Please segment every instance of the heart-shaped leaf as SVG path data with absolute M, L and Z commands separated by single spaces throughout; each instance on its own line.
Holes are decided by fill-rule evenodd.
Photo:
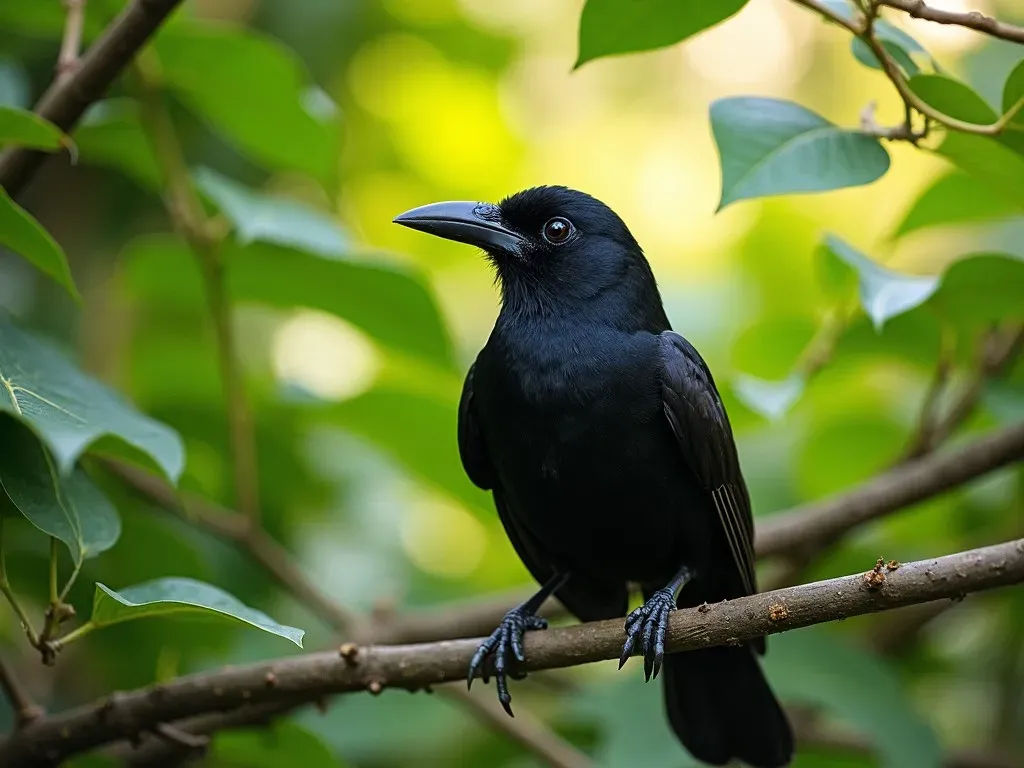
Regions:
M 578 67 L 590 60 L 604 56 L 657 49 L 677 43 L 725 20 L 741 10 L 749 0 L 632 0 L 626 4 L 619 0 L 587 0 L 580 19 Z
M 201 168 L 194 173 L 197 186 L 233 224 L 239 242 L 243 244 L 256 241 L 271 243 L 292 247 L 329 258 L 347 258 L 351 250 L 339 224 L 331 217 L 297 201 L 277 196 L 254 193 L 243 186 L 209 169 Z
M 163 28 L 153 44 L 159 58 L 162 81 L 215 130 L 253 159 L 275 169 L 302 171 L 323 181 L 331 181 L 336 175 L 338 129 L 335 121 L 321 119 L 307 107 L 308 75 L 293 52 L 275 40 L 253 30 L 207 22 L 201 25 L 183 22 Z
M 737 97 L 715 101 L 711 107 L 711 123 L 722 164 L 722 194 L 719 209 L 737 200 L 792 193 L 814 192 L 867 184 L 881 177 L 889 168 L 889 156 L 877 139 L 859 132 L 841 129 L 818 115 L 792 102 L 756 97 Z
M 918 197 L 893 232 L 893 239 L 927 228 L 989 221 L 1016 215 L 1024 215 L 1024 205 L 1017 205 L 976 178 L 960 171 L 942 175 Z
M 64 287 L 73 298 L 80 301 L 80 296 L 74 283 L 66 257 L 61 247 L 45 229 L 26 211 L 14 202 L 4 189 L 0 186 L 0 244 L 19 254 Z
M 0 146 L 11 145 L 51 151 L 70 145 L 70 141 L 59 128 L 43 118 L 30 111 L 7 106 L 0 106 Z
M 212 585 L 186 578 L 163 578 L 115 591 L 97 582 L 90 622 L 98 628 L 146 617 L 188 614 L 222 618 L 249 625 L 289 640 L 301 648 L 304 630 L 279 624 L 265 614 L 245 605 L 231 595 Z
M 932 276 L 916 276 L 901 274 L 878 264 L 837 237 L 829 235 L 824 242 L 826 255 L 833 257 L 854 270 L 858 277 L 858 285 L 861 304 L 877 330 L 881 330 L 886 320 L 914 308 L 925 302 L 938 288 L 940 278 Z
M 94 442 L 109 435 L 121 444 L 120 449 L 136 458 L 140 452 L 150 458 L 172 481 L 176 481 L 183 469 L 184 451 L 180 438 L 173 430 L 140 413 L 118 394 L 80 372 L 51 345 L 21 330 L 0 311 L 0 411 L 10 413 L 30 427 L 50 450 L 61 474 L 68 474 L 80 455 Z
M 68 474 L 61 474 L 46 450 L 29 430 L 20 424 L 3 420 L 0 424 L 0 484 L 17 509 L 36 527 L 66 544 L 76 564 L 111 548 L 119 538 L 121 529 L 120 520 L 114 507 L 80 467 L 76 467 Z

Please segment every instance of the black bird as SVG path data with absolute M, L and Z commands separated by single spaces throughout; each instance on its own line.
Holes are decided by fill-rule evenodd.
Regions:
M 492 492 L 501 521 L 519 557 L 542 587 L 534 597 L 510 611 L 471 661 L 469 683 L 491 656 L 500 700 L 511 716 L 506 676 L 513 658 L 523 660 L 523 632 L 547 627 L 536 611 L 552 592 L 582 622 L 625 616 L 629 582 L 640 584 L 645 603 L 626 618 L 627 636 L 620 667 L 636 648 L 643 654 L 647 680 L 663 671 L 667 719 L 683 744 L 697 759 L 720 766 L 734 757 L 759 768 L 774 768 L 788 764 L 794 747 L 790 727 L 764 677 L 754 653 L 765 653 L 764 638 L 738 647 L 721 647 L 663 655 L 668 615 L 676 606 L 696 606 L 755 593 L 752 512 L 730 425 L 710 371 L 694 347 L 670 328 L 651 267 L 624 222 L 607 206 L 586 194 L 563 187 L 538 187 L 515 194 L 498 204 L 446 202 L 422 206 L 397 216 L 395 223 L 482 248 L 498 272 L 502 307 L 491 335 L 467 374 L 459 408 L 458 441 L 462 464 L 473 483 Z

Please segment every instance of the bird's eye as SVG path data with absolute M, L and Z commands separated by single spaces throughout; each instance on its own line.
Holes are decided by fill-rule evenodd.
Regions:
M 562 244 L 568 240 L 573 231 L 573 226 L 568 220 L 562 217 L 555 217 L 546 222 L 543 228 L 542 233 L 545 240 L 554 245 Z

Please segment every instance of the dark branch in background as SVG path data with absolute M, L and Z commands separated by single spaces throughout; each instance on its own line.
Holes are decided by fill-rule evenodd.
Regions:
M 904 11 L 912 17 L 926 20 L 942 24 L 960 26 L 984 33 L 990 36 L 1014 42 L 1024 43 L 1024 28 L 999 21 L 976 11 L 966 12 L 953 12 L 930 7 L 922 0 L 875 0 L 876 4 Z
M 466 639 L 418 645 L 347 648 L 345 653 L 322 652 L 186 676 L 35 721 L 0 742 L 0 764 L 26 766 L 51 763 L 154 728 L 159 724 L 206 713 L 286 701 L 317 701 L 328 695 L 360 691 L 378 692 L 386 688 L 417 690 L 431 685 L 465 679 L 468 663 L 479 641 Z M 1024 582 L 1024 543 L 1023 539 L 906 565 L 892 564 L 863 573 L 674 612 L 668 637 L 670 653 L 726 644 L 816 624 L 938 599 L 958 599 L 973 592 Z M 524 672 L 581 665 L 619 657 L 624 637 L 621 619 L 527 633 Z
M 0 688 L 10 704 L 15 717 L 15 727 L 19 729 L 45 714 L 42 708 L 35 704 L 8 663 L 0 658 Z
M 66 133 L 72 129 L 90 105 L 102 98 L 111 84 L 132 60 L 138 51 L 182 0 L 134 0 L 101 35 L 80 60 L 80 65 L 73 74 L 56 82 L 48 88 L 34 108 L 36 113 L 54 124 Z M 11 196 L 15 196 L 28 181 L 41 163 L 47 157 L 45 153 L 24 149 L 9 149 L 0 154 L 0 184 Z

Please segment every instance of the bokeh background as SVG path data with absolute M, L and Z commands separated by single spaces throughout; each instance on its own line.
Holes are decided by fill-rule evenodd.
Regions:
M 755 94 L 795 100 L 837 123 L 856 125 L 864 105 L 875 100 L 883 124 L 902 120 L 902 106 L 885 77 L 850 57 L 848 35 L 786 0 L 755 0 L 729 22 L 669 50 L 593 61 L 574 71 L 581 0 L 205 0 L 185 3 L 184 15 L 267 34 L 292 51 L 331 135 L 330 150 L 306 173 L 257 161 L 187 99 L 171 103 L 188 160 L 254 189 L 292 197 L 333 218 L 360 259 L 405 263 L 437 299 L 456 363 L 434 364 L 378 345 L 328 306 L 333 286 L 318 284 L 320 311 L 244 302 L 235 313 L 246 377 L 256 415 L 263 504 L 268 525 L 323 588 L 351 609 L 422 609 L 529 584 L 486 498 L 463 479 L 455 450 L 455 410 L 463 373 L 490 331 L 499 303 L 489 268 L 474 250 L 391 225 L 393 215 L 417 205 L 445 199 L 495 200 L 527 186 L 565 183 L 605 201 L 626 220 L 654 266 L 673 325 L 699 347 L 722 384 L 758 516 L 841 491 L 900 459 L 940 352 L 939 327 L 926 313 L 895 319 L 880 336 L 858 315 L 841 334 L 833 357 L 785 412 L 768 419 L 735 382 L 786 380 L 832 306 L 820 282 L 818 243 L 831 232 L 896 270 L 932 274 L 972 250 L 997 250 L 1024 258 L 1021 217 L 892 237 L 917 194 L 950 168 L 942 159 L 904 144 L 889 146 L 894 167 L 869 187 L 735 204 L 716 214 L 721 175 L 708 121 L 708 103 L 723 96 Z M 222 396 L 195 267 L 167 244 L 168 224 L 129 117 L 122 134 L 80 138 L 81 163 L 52 160 L 22 200 L 66 249 L 85 303 L 78 308 L 54 285 L 14 255 L 0 252 L 0 306 L 65 346 L 82 366 L 182 433 L 189 456 L 183 486 L 230 505 L 232 495 Z M 888 644 L 894 616 L 880 615 L 792 633 L 773 640 L 766 664 L 777 691 L 873 745 L 869 753 L 832 746 L 801 751 L 798 766 L 932 766 L 946 748 L 983 747 L 1024 756 L 1024 592 L 1013 589 L 968 600 Z M 106 628 L 71 648 L 52 671 L 33 663 L 10 612 L 0 611 L 0 635 L 35 692 L 54 709 L 176 674 L 290 652 L 278 639 L 230 627 L 163 620 Z M 349 695 L 294 720 L 335 759 L 354 766 L 524 766 L 536 764 L 522 748 L 438 697 L 387 692 L 379 697 Z M 331 641 L 330 632 L 235 550 L 108 484 L 125 522 L 118 547 L 89 563 L 71 599 L 86 612 L 94 580 L 116 587 L 166 575 L 192 576 L 221 586 L 281 621 L 307 629 L 307 648 Z M 634 663 L 616 675 L 611 664 L 519 682 L 514 697 L 605 766 L 683 766 L 687 761 L 661 718 L 660 692 L 645 686 Z M 859 531 L 802 575 L 808 579 L 865 570 L 879 557 L 913 560 L 1024 535 L 1024 483 L 1018 467 Z M 0 102 L 29 106 L 49 82 L 63 18 L 59 2 L 0 2 Z M 905 26 L 948 69 L 994 101 L 1021 48 L 922 21 Z M 9 535 L 9 566 L 17 589 L 44 605 L 46 541 L 26 526 Z M 1024 375 L 1019 368 L 990 389 L 960 439 L 1024 415 Z M 283 125 L 252 82 L 252 109 L 235 117 L 256 138 Z M 1019 22 L 1024 11 L 1016 0 L 935 1 L 934 6 L 982 10 Z M 90 27 L 99 28 L 119 2 L 89 0 Z M 368 291 L 345 299 L 385 308 L 394 299 Z M 283 132 L 278 141 L 301 155 L 304 139 Z M 215 749 L 209 764 L 248 764 Z M 277 279 L 303 281 L 285 265 Z M 273 760 L 273 737 L 258 748 Z

